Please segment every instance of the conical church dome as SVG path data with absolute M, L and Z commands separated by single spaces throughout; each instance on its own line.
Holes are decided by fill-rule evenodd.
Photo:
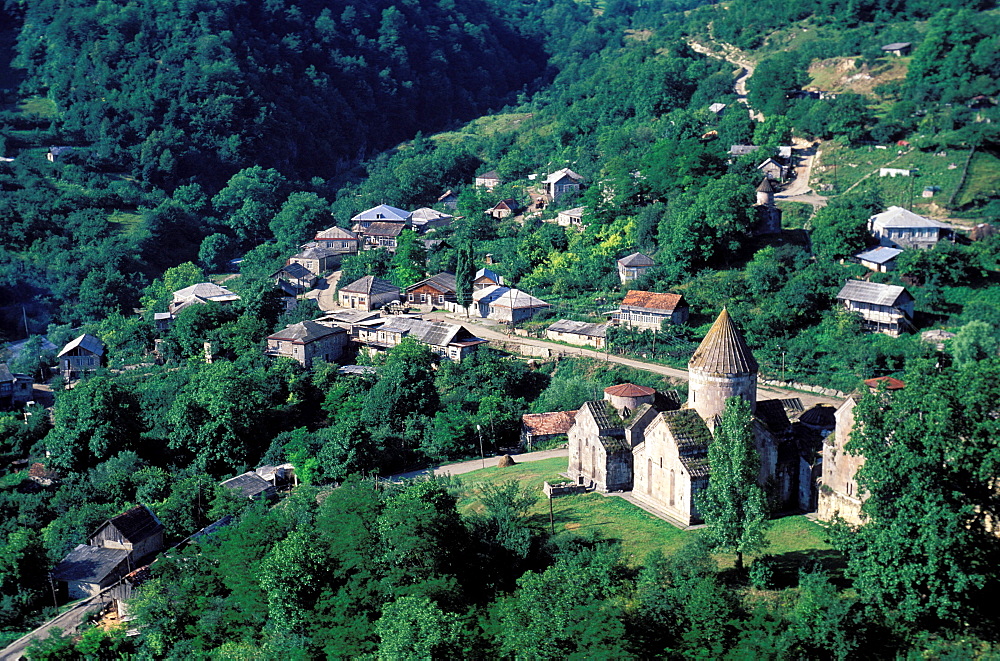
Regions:
M 757 374 L 759 366 L 742 334 L 730 317 L 727 311 L 724 307 L 719 316 L 689 361 L 689 369 L 711 374 Z

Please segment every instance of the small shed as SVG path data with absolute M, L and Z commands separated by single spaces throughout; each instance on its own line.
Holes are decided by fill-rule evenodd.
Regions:
M 895 43 L 888 44 L 881 47 L 881 50 L 886 53 L 894 55 L 898 57 L 907 56 L 912 52 L 912 44 L 909 42 L 893 42 Z
M 234 491 L 251 500 L 255 500 L 272 497 L 275 493 L 275 486 L 253 471 L 248 472 L 226 480 L 220 483 L 221 486 Z
M 896 258 L 903 252 L 901 249 L 882 246 L 855 255 L 855 259 L 863 266 L 875 272 L 889 272 L 895 269 L 896 265 Z
M 530 449 L 535 445 L 568 434 L 574 423 L 577 411 L 560 411 L 554 412 L 522 415 L 521 441 L 525 449 Z
M 52 580 L 61 584 L 66 596 L 71 599 L 77 599 L 90 597 L 115 584 L 130 571 L 129 554 L 124 550 L 79 544 L 55 567 L 51 575 Z

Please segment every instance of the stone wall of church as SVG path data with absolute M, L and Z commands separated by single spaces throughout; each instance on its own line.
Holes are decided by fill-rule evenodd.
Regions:
M 730 375 L 705 373 L 698 370 L 689 370 L 689 393 L 688 406 L 695 409 L 703 419 L 708 420 L 723 412 L 727 398 L 741 396 L 750 403 L 752 411 L 756 409 L 756 399 L 757 381 L 756 374 L 738 374 Z
M 846 521 L 853 524 L 861 524 L 861 515 L 860 511 L 863 500 L 859 495 L 856 479 L 857 471 L 864 465 L 864 457 L 848 454 L 844 449 L 854 425 L 854 417 L 853 410 L 856 403 L 855 398 L 849 397 L 835 413 L 836 425 L 834 433 L 825 438 L 822 451 L 822 476 L 817 501 L 817 517 L 822 520 L 830 520 L 838 515 Z
M 667 425 L 656 419 L 646 430 L 645 441 L 634 448 L 634 493 L 674 516 L 682 522 L 690 524 L 696 511 L 692 504 L 691 479 L 680 460 L 677 445 Z

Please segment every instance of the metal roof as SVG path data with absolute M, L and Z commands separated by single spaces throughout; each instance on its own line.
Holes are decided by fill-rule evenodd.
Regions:
M 339 289 L 340 292 L 357 293 L 362 293 L 372 295 L 391 293 L 399 294 L 400 290 L 390 282 L 370 275 L 367 275 Z
M 226 480 L 220 483 L 221 486 L 240 492 L 245 497 L 251 498 L 264 492 L 273 486 L 253 471 L 248 472 Z
M 338 327 L 332 327 L 321 324 L 314 321 L 307 320 L 302 322 L 291 325 L 267 337 L 268 340 L 281 340 L 304 344 L 318 340 L 331 335 L 346 333 L 345 329 Z
M 404 228 L 403 224 L 396 222 L 386 222 L 380 221 L 371 223 L 368 228 L 361 230 L 366 236 L 389 237 L 396 237 L 400 235 Z
M 92 335 L 85 333 L 66 344 L 56 357 L 60 357 L 69 352 L 79 347 L 97 356 L 102 356 L 104 352 L 104 348 L 103 344 L 99 339 Z
M 855 257 L 860 260 L 878 264 L 883 264 L 897 257 L 904 250 L 887 247 L 879 247 L 872 250 L 857 254 Z
M 885 306 L 894 306 L 904 294 L 909 295 L 902 286 L 890 285 L 852 279 L 847 281 L 837 296 L 837 300 L 845 300 Z
M 523 309 L 541 307 L 551 307 L 550 304 L 527 293 L 517 289 L 511 288 L 489 303 L 490 305 L 515 309 Z
M 275 277 L 279 277 L 281 273 L 287 274 L 290 277 L 296 279 L 310 279 L 316 276 L 311 271 L 301 264 L 296 262 L 284 266 L 274 274 Z
M 51 577 L 58 581 L 90 583 L 99 584 L 111 574 L 121 567 L 128 557 L 128 551 L 121 549 L 115 549 L 79 544 L 55 567 Z
M 457 286 L 456 277 L 453 273 L 442 272 L 424 279 L 406 288 L 407 293 L 413 291 L 422 286 L 428 285 L 442 292 L 449 292 L 453 293 L 457 291 Z
M 885 228 L 932 228 L 951 229 L 948 224 L 918 215 L 904 208 L 896 206 L 890 206 L 885 212 L 872 216 L 870 220 L 873 229 L 878 230 Z
M 208 282 L 202 282 L 173 292 L 174 301 L 194 297 L 201 298 L 207 300 L 216 300 L 227 299 L 232 297 L 239 298 L 230 290 L 224 287 Z
M 890 44 L 882 46 L 880 50 L 887 51 L 891 51 L 900 50 L 911 46 L 911 42 L 895 42 Z
M 589 323 L 562 319 L 550 325 L 546 331 L 582 335 L 590 337 L 606 337 L 608 324 Z
M 388 205 L 382 204 L 362 212 L 351 218 L 352 222 L 367 221 L 375 221 L 384 220 L 389 221 L 404 222 L 410 219 L 412 215 L 410 212 L 394 207 Z
M 576 181 L 582 181 L 583 177 L 568 168 L 564 168 L 548 175 L 544 180 L 545 184 L 555 183 L 566 177 L 568 177 Z
M 358 237 L 352 232 L 338 226 L 332 227 L 317 233 L 315 237 L 316 240 L 352 240 L 357 241 Z
M 724 307 L 721 313 L 694 353 L 689 362 L 689 369 L 716 374 L 746 374 L 758 372 L 759 366 L 744 338 Z
M 649 257 L 639 252 L 635 252 L 618 260 L 618 264 L 624 267 L 647 267 L 655 265 L 655 262 Z

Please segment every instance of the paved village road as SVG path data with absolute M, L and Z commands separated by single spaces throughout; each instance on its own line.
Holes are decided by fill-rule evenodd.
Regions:
M 21 658 L 27 648 L 33 641 L 47 638 L 49 634 L 54 628 L 58 628 L 64 633 L 75 631 L 88 615 L 109 603 L 110 599 L 107 590 L 88 599 L 81 601 L 66 611 L 19 639 L 0 651 L 0 661 L 13 661 Z
M 457 475 L 467 473 L 487 467 L 497 466 L 500 456 L 494 456 L 478 459 L 422 469 L 394 475 L 389 478 L 394 481 L 409 479 L 423 475 L 429 475 L 433 472 L 434 476 Z M 557 449 L 510 455 L 516 463 L 523 463 L 542 460 L 557 457 L 568 457 L 567 447 Z
M 317 304 L 320 310 L 324 311 L 328 311 L 339 307 L 336 300 L 335 293 L 342 271 L 337 270 L 320 282 L 316 289 L 312 291 L 317 292 L 316 297 Z
M 483 339 L 501 340 L 539 347 L 544 347 L 567 356 L 581 356 L 615 363 L 672 377 L 682 381 L 688 381 L 688 371 L 610 354 L 580 347 L 573 347 L 534 338 L 515 336 L 493 330 L 471 319 L 441 312 L 435 312 L 425 318 L 464 324 L 472 329 L 474 333 Z M 775 399 L 798 397 L 807 409 L 817 404 L 827 404 L 838 407 L 842 400 L 818 394 L 768 387 L 758 387 L 758 395 Z

